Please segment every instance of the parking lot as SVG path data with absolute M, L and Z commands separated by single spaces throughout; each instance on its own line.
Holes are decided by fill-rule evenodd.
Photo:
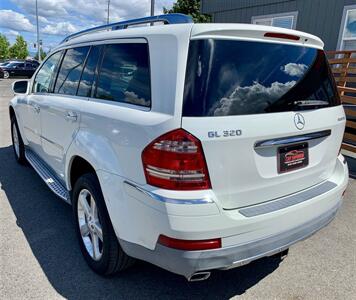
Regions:
M 86 264 L 80 252 L 73 227 L 71 207 L 55 196 L 29 166 L 20 166 L 14 161 L 11 145 L 8 112 L 8 102 L 12 96 L 10 88 L 12 79 L 0 79 L 0 274 L 0 299 L 56 299 L 61 298 L 76 299 L 80 298 L 121 299 L 227 299 L 231 298 L 262 299 L 355 299 L 356 295 L 356 181 L 351 179 L 342 208 L 332 223 L 309 239 L 292 247 L 287 258 L 282 261 L 276 257 L 264 258 L 243 267 L 223 272 L 214 272 L 208 281 L 192 283 L 187 282 L 184 278 L 165 271 L 146 263 L 141 262 L 120 276 L 109 278 L 102 278 L 92 272 Z

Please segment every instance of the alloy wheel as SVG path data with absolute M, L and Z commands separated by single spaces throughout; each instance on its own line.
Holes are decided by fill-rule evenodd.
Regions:
M 82 189 L 79 194 L 78 198 L 77 213 L 79 227 L 81 236 L 86 249 L 91 258 L 97 261 L 101 259 L 103 252 L 103 237 L 102 226 L 100 222 L 97 205 L 93 196 L 87 189 Z

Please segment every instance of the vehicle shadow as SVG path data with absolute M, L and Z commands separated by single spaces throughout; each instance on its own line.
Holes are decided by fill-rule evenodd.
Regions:
M 17 224 L 22 230 L 33 253 L 49 281 L 57 292 L 64 297 L 69 299 L 86 298 L 127 299 L 138 298 L 153 299 L 157 298 L 182 299 L 189 298 L 222 299 L 240 295 L 278 268 L 281 261 L 279 257 L 273 257 L 261 259 L 246 266 L 223 272 L 214 272 L 209 280 L 200 282 L 187 282 L 183 277 L 176 275 L 144 262 L 140 262 L 120 276 L 108 278 L 103 278 L 97 275 L 89 269 L 81 255 L 73 227 L 71 207 L 52 194 L 30 166 L 20 166 L 14 160 L 12 147 L 0 148 L 0 179 L 1 187 L 5 192 L 8 200 L 17 219 Z

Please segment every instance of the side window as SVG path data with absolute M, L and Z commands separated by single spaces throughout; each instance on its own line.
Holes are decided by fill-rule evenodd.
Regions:
M 56 67 L 61 57 L 61 51 L 59 51 L 50 56 L 44 63 L 41 68 L 36 75 L 35 79 L 34 80 L 33 87 L 32 91 L 35 93 L 49 93 L 50 91 L 50 85 L 51 81 L 53 78 Z
M 78 48 L 68 49 L 61 64 L 60 68 L 55 85 L 54 93 L 75 95 L 77 91 L 78 86 L 81 74 L 85 60 L 89 47 L 80 47 Z
M 100 50 L 102 46 L 93 46 L 90 51 L 85 67 L 83 71 L 79 86 L 78 92 L 77 94 L 78 96 L 89 97 L 91 96 L 92 85 L 94 80 L 95 75 L 95 71 L 98 61 L 100 54 Z
M 151 103 L 150 86 L 149 56 L 148 49 L 148 44 L 144 43 L 130 43 L 126 44 L 111 44 L 106 46 L 99 75 L 95 97 L 97 98 L 126 103 L 150 107 Z

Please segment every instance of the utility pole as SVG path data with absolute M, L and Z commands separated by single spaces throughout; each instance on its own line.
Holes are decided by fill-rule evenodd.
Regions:
M 109 24 L 109 23 L 110 19 L 109 21 L 110 17 L 110 0 L 108 0 L 107 9 L 107 24 Z
M 154 16 L 155 4 L 155 0 L 151 0 L 151 16 Z
M 39 35 L 39 30 L 38 13 L 38 7 L 37 0 L 36 1 L 36 15 L 37 31 L 37 49 L 38 57 L 38 61 L 41 62 L 41 54 L 40 47 L 41 49 Z

